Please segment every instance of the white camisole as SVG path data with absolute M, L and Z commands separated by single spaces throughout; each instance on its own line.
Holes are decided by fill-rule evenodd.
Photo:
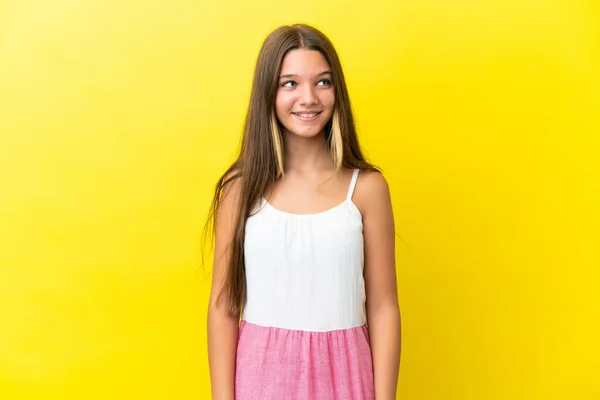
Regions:
M 256 213 L 247 219 L 244 251 L 247 286 L 247 299 L 241 319 L 256 325 L 294 330 L 321 332 L 354 328 L 365 324 L 365 290 L 363 274 L 364 254 L 361 214 L 351 199 L 357 181 L 359 170 L 355 169 L 353 173 L 346 199 L 338 205 L 323 212 L 312 214 L 293 214 L 276 209 L 264 199 L 259 203 Z

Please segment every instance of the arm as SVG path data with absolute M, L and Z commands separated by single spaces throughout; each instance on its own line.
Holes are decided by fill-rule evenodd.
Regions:
M 373 361 L 374 374 L 375 396 L 377 400 L 395 400 L 399 370 L 401 346 L 401 337 L 400 314 L 398 300 L 395 261 L 395 234 L 393 214 L 389 189 L 386 181 L 382 175 L 377 172 L 365 171 L 357 188 L 358 200 L 362 199 L 363 229 L 365 252 L 365 274 L 367 320 L 370 337 Z
M 213 273 L 207 320 L 208 330 L 208 351 L 212 396 L 214 400 L 234 400 L 235 363 L 238 335 L 238 328 L 239 316 L 230 314 L 228 310 L 226 293 L 218 299 L 225 282 L 229 256 L 229 245 L 233 236 L 237 198 L 239 191 L 239 180 L 234 180 L 228 186 L 224 193 L 215 218 L 215 249 Z

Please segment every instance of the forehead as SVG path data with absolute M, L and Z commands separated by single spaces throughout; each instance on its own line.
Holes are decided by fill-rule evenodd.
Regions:
M 318 51 L 314 50 L 296 49 L 287 53 L 282 62 L 281 69 L 281 75 L 285 75 L 290 74 L 302 76 L 303 75 L 316 75 L 330 70 L 330 67 L 324 56 Z

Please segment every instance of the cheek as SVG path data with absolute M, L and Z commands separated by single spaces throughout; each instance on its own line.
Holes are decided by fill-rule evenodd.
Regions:
M 284 117 L 289 114 L 294 103 L 293 99 L 290 96 L 280 92 L 276 95 L 275 106 L 276 113 L 279 118 Z
M 325 112 L 326 118 L 328 119 L 332 117 L 334 108 L 335 108 L 335 96 L 332 90 L 330 93 L 326 93 L 320 100 Z
M 321 104 L 322 104 L 326 107 L 333 108 L 335 104 L 335 93 L 332 89 L 328 91 L 323 93 L 323 95 L 321 98 Z

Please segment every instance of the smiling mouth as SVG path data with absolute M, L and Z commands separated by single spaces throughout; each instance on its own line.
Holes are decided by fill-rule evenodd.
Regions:
M 303 119 L 307 119 L 309 120 L 314 118 L 320 114 L 321 112 L 302 113 L 295 113 L 297 112 L 292 113 L 292 114 Z

